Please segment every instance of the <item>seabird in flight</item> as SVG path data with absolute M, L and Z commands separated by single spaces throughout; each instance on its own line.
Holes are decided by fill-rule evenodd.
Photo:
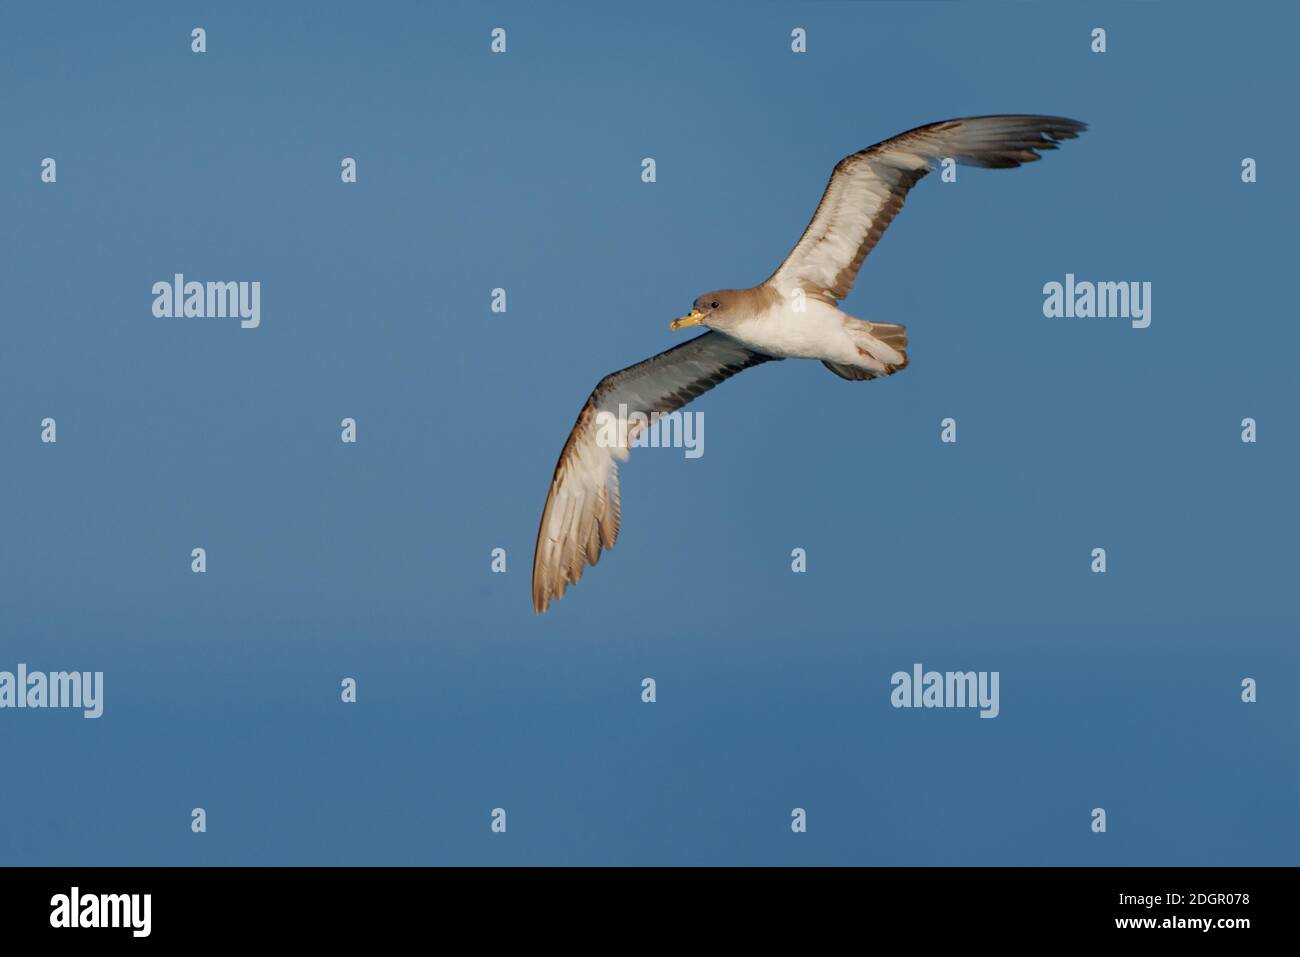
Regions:
M 903 325 L 862 321 L 839 310 L 835 304 L 848 295 L 862 263 L 900 209 L 909 190 L 941 160 L 951 158 L 958 164 L 989 168 L 1018 167 L 1086 129 L 1082 122 L 1052 116 L 996 115 L 949 120 L 919 127 L 844 158 L 836 166 L 810 224 L 778 270 L 761 285 L 744 289 L 723 289 L 697 297 L 689 314 L 670 323 L 671 330 L 701 325 L 709 332 L 601 380 L 584 405 L 556 466 L 538 531 L 532 578 L 533 609 L 541 614 L 616 542 L 620 519 L 618 464 L 639 432 L 657 417 L 678 409 L 731 376 L 760 363 L 792 357 L 818 360 L 838 376 L 852 381 L 884 377 L 907 367 L 907 338 Z M 613 421 L 615 441 L 605 428 Z

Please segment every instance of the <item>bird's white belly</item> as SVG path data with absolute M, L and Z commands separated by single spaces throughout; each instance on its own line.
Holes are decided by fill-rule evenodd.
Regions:
M 789 302 L 783 301 L 736 327 L 725 330 L 727 334 L 740 341 L 750 348 L 774 356 L 841 361 L 853 361 L 857 356 L 857 351 L 844 330 L 844 314 L 835 307 L 815 299 L 806 299 L 804 312 L 795 311 Z

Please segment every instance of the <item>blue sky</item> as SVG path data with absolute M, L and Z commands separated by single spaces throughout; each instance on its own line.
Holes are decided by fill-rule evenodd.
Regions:
M 1293 573 L 1297 472 L 1293 238 L 1292 9 L 1149 4 L 933 3 L 659 4 L 615 11 L 598 4 L 53 4 L 7 9 L 0 19 L 2 261 L 10 305 L 0 368 L 5 503 L 0 512 L 0 668 L 103 670 L 105 715 L 0 710 L 3 864 L 1295 864 L 1298 695 Z M 813 362 L 760 366 L 705 396 L 706 454 L 645 449 L 624 470 L 620 545 L 542 619 L 529 608 L 531 548 L 554 461 L 585 395 L 601 376 L 682 341 L 666 328 L 704 290 L 761 282 L 796 241 L 839 157 L 925 121 L 990 112 L 1049 112 L 1088 121 L 1089 132 L 1031 167 L 924 180 L 863 268 L 846 311 L 909 328 L 911 367 L 884 382 L 844 383 Z M 262 325 L 153 318 L 151 284 L 180 272 L 193 279 L 261 281 Z M 891 708 L 889 676 L 913 666 L 1000 672 L 1001 714 Z M 1044 318 L 1043 283 L 1080 278 L 1153 283 L 1153 324 Z M 358 679 L 358 704 L 339 703 L 342 677 Z M 939 443 L 940 419 L 958 420 L 957 445 Z M 358 159 L 358 183 L 340 183 L 341 157 Z M 357 445 L 338 441 L 343 416 L 358 420 Z M 38 440 L 43 417 L 58 419 L 57 445 Z M 508 29 L 508 53 L 488 53 L 495 26 Z M 507 834 L 489 832 L 491 808 L 508 810 Z M 192 807 L 208 811 L 207 834 L 189 832 Z M 492 288 L 508 289 L 508 313 L 489 311 Z M 207 548 L 208 572 L 190 573 L 192 547 Z M 1245 156 L 1259 160 L 1259 183 L 1240 182 Z M 1239 701 L 1245 676 L 1259 681 L 1258 704 Z M 808 30 L 808 53 L 790 53 L 792 28 Z M 58 160 L 58 183 L 40 183 L 42 158 Z M 1108 29 L 1108 52 L 1089 52 L 1094 26 Z M 1239 441 L 1244 416 L 1258 420 L 1259 442 Z M 791 808 L 807 809 L 808 833 L 791 833 Z M 193 27 L 206 28 L 208 53 L 189 52 Z M 1090 832 L 1091 808 L 1107 809 L 1107 833 Z M 1096 546 L 1107 548 L 1107 574 L 1088 571 Z M 808 572 L 790 573 L 794 547 L 807 549 Z M 507 549 L 508 573 L 490 573 L 495 547 Z M 644 676 L 657 679 L 658 701 L 640 702 Z M 645 156 L 656 158 L 657 183 L 640 181 Z

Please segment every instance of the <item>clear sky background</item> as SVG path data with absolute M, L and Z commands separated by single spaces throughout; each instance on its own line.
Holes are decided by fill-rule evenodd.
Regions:
M 0 669 L 103 670 L 105 713 L 0 711 L 0 863 L 37 864 L 1271 864 L 1297 863 L 1297 838 L 1296 411 L 1294 8 L 1271 4 L 1057 3 L 469 4 L 206 4 L 10 4 L 0 18 L 0 209 L 6 323 L 0 358 Z M 866 263 L 846 310 L 909 327 L 911 367 L 886 381 L 845 383 L 815 363 L 766 364 L 704 396 L 705 455 L 645 449 L 625 467 L 620 545 L 542 619 L 530 611 L 531 548 L 555 459 L 584 397 L 601 376 L 683 340 L 666 328 L 704 290 L 761 282 L 796 241 L 839 157 L 923 122 L 989 112 L 1048 112 L 1086 120 L 1091 131 L 1031 167 L 927 178 Z M 928 669 L 1000 671 L 1001 715 L 892 709 L 890 676 L 919 662 Z M 151 285 L 179 271 L 194 280 L 260 280 L 263 324 L 153 318 Z M 1152 324 L 1043 318 L 1042 285 L 1065 277 L 1153 282 Z M 489 30 L 508 29 L 508 54 L 490 55 Z M 341 157 L 358 159 L 359 183 L 340 183 Z M 58 445 L 40 444 L 43 417 L 58 419 Z M 358 679 L 359 703 L 338 701 L 343 677 Z M 359 443 L 339 442 L 342 417 L 358 420 Z M 1108 549 L 1108 573 L 1089 573 L 1092 548 Z M 491 808 L 508 810 L 507 834 L 489 832 Z M 1094 26 L 1108 29 L 1108 53 L 1089 52 Z M 207 54 L 190 53 L 192 27 L 207 28 Z M 1259 183 L 1239 181 L 1245 156 L 1259 160 Z M 192 547 L 207 548 L 209 571 L 190 573 Z M 191 808 L 207 809 L 208 833 L 190 833 Z M 492 288 L 508 289 L 508 313 L 489 311 Z M 1244 416 L 1258 420 L 1258 444 L 1239 441 Z M 1239 701 L 1245 676 L 1259 681 L 1258 704 Z M 792 28 L 808 30 L 808 53 L 790 53 Z M 946 416 L 958 419 L 958 444 L 938 440 Z M 45 156 L 58 160 L 57 185 L 38 179 Z M 807 809 L 808 833 L 791 833 L 791 808 Z M 490 573 L 494 547 L 508 549 L 508 573 Z M 1092 808 L 1107 809 L 1107 834 L 1090 832 Z M 658 702 L 640 702 L 644 676 L 658 680 Z M 794 547 L 807 549 L 808 573 L 791 574 Z M 655 157 L 658 182 L 641 182 L 641 158 Z

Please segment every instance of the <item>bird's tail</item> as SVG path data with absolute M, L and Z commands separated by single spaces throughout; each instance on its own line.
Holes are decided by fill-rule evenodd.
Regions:
M 861 364 L 848 364 L 824 361 L 825 366 L 840 377 L 855 381 L 867 380 L 890 375 L 906 367 L 909 361 L 905 351 L 908 341 L 904 325 L 870 322 L 846 317 L 845 329 L 862 358 Z

